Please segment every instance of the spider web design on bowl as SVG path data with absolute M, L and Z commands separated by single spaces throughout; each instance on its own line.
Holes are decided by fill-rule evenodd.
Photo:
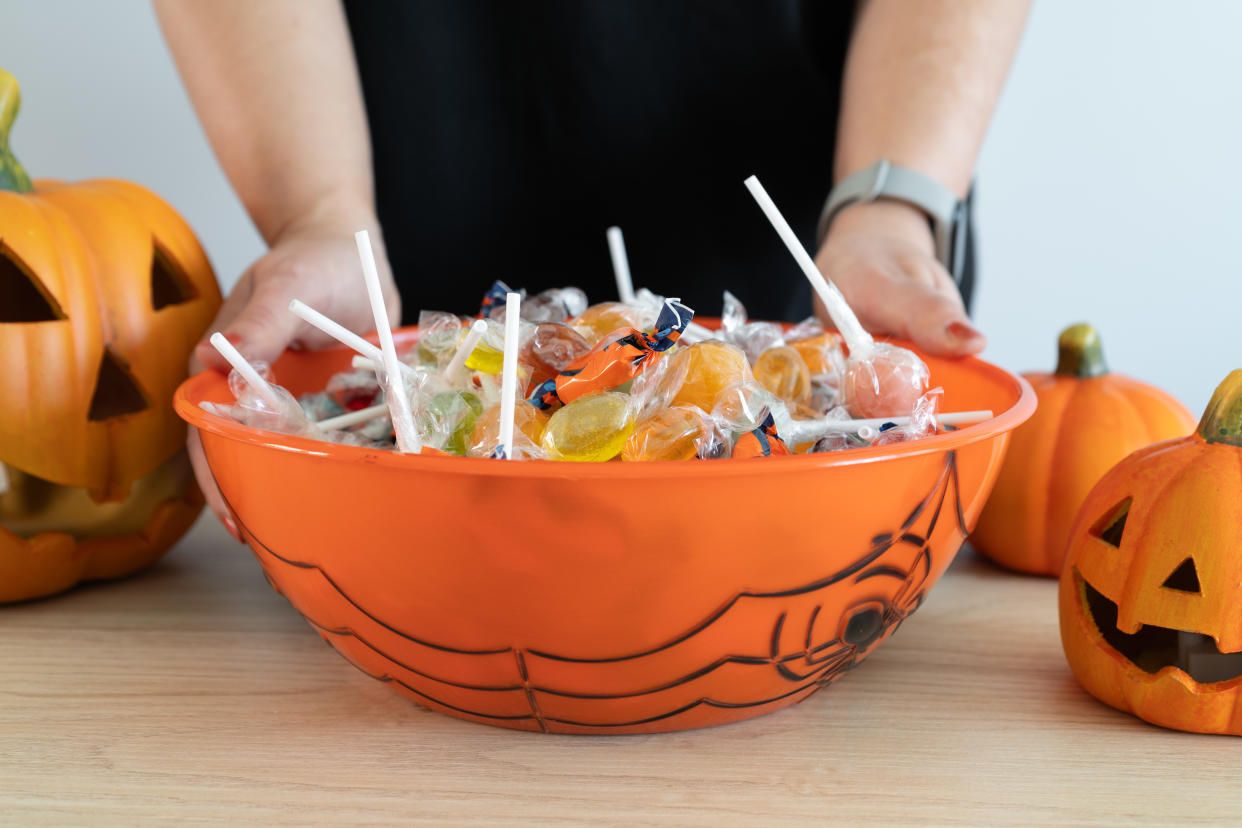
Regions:
M 316 592 L 337 595 L 359 623 L 347 627 L 323 622 L 297 607 L 312 627 L 357 668 L 376 680 L 389 683 L 425 706 L 486 723 L 532 730 L 609 732 L 618 728 L 635 728 L 683 716 L 702 706 L 724 710 L 775 709 L 802 699 L 852 669 L 922 604 L 933 567 L 932 536 L 944 518 L 953 522 L 938 554 L 956 549 L 968 534 L 961 501 L 955 452 L 950 452 L 933 486 L 895 530 L 875 534 L 868 549 L 845 568 L 807 584 L 778 591 L 739 591 L 716 611 L 684 633 L 650 649 L 619 656 L 584 658 L 513 646 L 493 649 L 462 649 L 423 639 L 378 618 L 340 587 L 322 567 L 280 554 L 254 535 L 232 507 L 228 507 L 263 568 L 266 579 L 283 595 L 301 578 L 312 578 Z M 678 651 L 700 652 L 703 641 L 719 628 L 735 626 L 739 614 L 770 629 L 762 645 L 743 650 L 727 637 L 716 651 L 727 653 L 686 673 Z M 726 698 L 696 692 L 695 684 L 732 670 L 763 670 L 762 681 L 717 682 L 715 689 L 749 683 L 768 692 Z M 668 679 L 650 686 L 628 687 L 625 680 L 637 663 L 664 659 L 673 672 Z M 852 592 L 864 583 L 888 587 L 851 602 L 840 619 L 821 612 L 832 590 Z M 576 676 L 573 684 L 619 687 L 614 693 L 543 683 L 538 676 L 553 665 L 558 676 Z M 501 674 L 512 677 L 501 682 L 481 682 L 445 677 L 445 662 L 462 675 Z M 657 711 L 624 717 L 627 702 L 646 708 L 665 696 L 668 704 Z M 427 660 L 442 665 L 437 674 L 415 663 Z M 606 721 L 585 719 L 592 709 L 608 716 Z M 391 646 L 375 642 L 380 636 L 394 641 Z M 369 635 L 356 627 L 375 625 Z M 379 664 L 380 670 L 370 669 L 361 662 Z M 410 651 L 397 657 L 393 649 Z

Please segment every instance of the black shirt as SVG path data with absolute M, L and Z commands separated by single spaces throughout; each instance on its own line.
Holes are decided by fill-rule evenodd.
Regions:
M 818 213 L 830 187 L 840 81 L 853 4 L 844 2 L 673 0 L 542 0 L 535 2 L 472 0 L 353 0 L 345 3 L 370 121 L 379 216 L 409 323 L 421 308 L 470 313 L 495 278 L 536 292 L 550 286 L 579 285 L 593 303 L 617 298 L 604 233 L 614 223 L 624 230 L 635 285 L 680 298 L 703 315 L 718 315 L 725 287 L 740 296 L 754 318 L 797 319 L 810 314 L 809 286 L 741 182 L 756 173 L 805 243 L 811 246 Z

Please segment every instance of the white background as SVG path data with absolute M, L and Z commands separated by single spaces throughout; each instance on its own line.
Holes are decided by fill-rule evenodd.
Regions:
M 1199 413 L 1219 380 L 1242 363 L 1237 321 L 1242 291 L 1238 275 L 1242 173 L 1242 58 L 1236 39 L 1242 28 L 1242 3 L 1229 0 L 1044 0 L 1037 5 L 978 168 L 981 277 L 976 306 L 977 323 L 991 338 L 985 357 L 1013 370 L 1051 369 L 1060 328 L 1087 319 L 1099 327 L 1112 368 L 1165 387 Z M 14 150 L 33 176 L 72 179 L 106 176 L 131 179 L 160 193 L 194 225 L 226 287 L 264 248 L 210 152 L 167 53 L 148 3 L 137 0 L 0 0 L 0 64 L 19 78 L 25 103 L 13 139 Z

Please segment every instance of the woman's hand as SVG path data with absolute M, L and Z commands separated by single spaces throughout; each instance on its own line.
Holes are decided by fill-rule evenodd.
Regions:
M 207 334 L 222 331 L 247 359 L 273 362 L 287 348 L 317 348 L 330 344 L 332 340 L 294 315 L 287 309 L 292 299 L 299 299 L 350 329 L 364 334 L 376 328 L 361 273 L 353 230 L 310 226 L 292 229 L 280 237 L 266 254 L 247 270 L 230 293 Z M 186 445 L 200 486 L 211 509 L 235 537 L 242 540 L 208 468 L 197 429 L 190 428 Z M 373 219 L 357 225 L 357 229 L 370 226 L 377 267 L 383 285 L 390 324 L 400 323 L 400 303 L 381 238 Z M 192 372 L 207 367 L 227 372 L 228 364 L 205 339 L 196 348 L 191 363 Z
M 836 215 L 815 261 L 823 273 L 838 286 L 868 332 L 888 334 L 910 340 L 927 353 L 946 356 L 973 355 L 983 350 L 987 340 L 970 324 L 956 285 L 934 254 L 934 241 L 928 221 L 922 212 L 904 203 L 884 200 L 849 206 Z M 824 308 L 817 302 L 817 314 L 828 322 Z

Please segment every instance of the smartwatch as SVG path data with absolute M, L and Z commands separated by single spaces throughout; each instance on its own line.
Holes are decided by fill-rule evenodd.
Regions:
M 874 201 L 881 198 L 903 201 L 916 207 L 928 216 L 933 232 L 936 256 L 956 281 L 960 283 L 965 256 L 965 237 L 968 212 L 965 203 L 951 190 L 936 180 L 917 171 L 882 160 L 848 175 L 832 189 L 818 223 L 817 240 L 821 244 L 835 215 L 847 206 Z

